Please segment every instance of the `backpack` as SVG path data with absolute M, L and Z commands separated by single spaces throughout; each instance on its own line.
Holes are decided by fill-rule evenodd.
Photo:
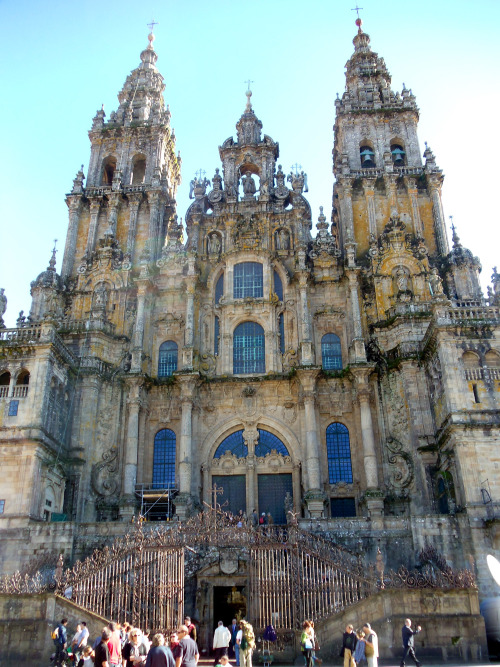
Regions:
M 57 640 L 59 636 L 59 626 L 56 626 L 52 632 L 51 633 L 51 637 L 53 640 Z
M 245 651 L 248 647 L 248 643 L 247 639 L 243 633 L 243 635 L 240 644 L 240 650 L 241 650 Z
M 264 524 L 264 517 L 261 516 L 259 519 L 259 524 L 262 525 Z

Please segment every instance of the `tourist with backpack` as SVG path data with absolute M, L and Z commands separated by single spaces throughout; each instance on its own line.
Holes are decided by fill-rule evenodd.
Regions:
M 242 620 L 240 623 L 240 630 L 237 635 L 237 642 L 239 646 L 240 667 L 252 667 L 252 653 L 255 647 L 255 637 L 253 627 L 246 621 Z
M 55 629 L 52 634 L 53 641 L 56 649 L 54 658 L 54 662 L 57 667 L 60 667 L 65 662 L 67 655 L 66 651 L 67 645 L 67 631 L 66 626 L 68 622 L 68 618 L 63 618 L 60 623 Z

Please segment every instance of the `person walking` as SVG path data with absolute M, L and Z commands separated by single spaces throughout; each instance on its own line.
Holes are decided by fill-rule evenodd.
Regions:
M 215 655 L 214 662 L 214 667 L 218 664 L 222 655 L 227 655 L 228 653 L 229 644 L 231 640 L 231 634 L 228 628 L 223 625 L 223 621 L 218 621 L 218 626 L 214 632 L 213 647 Z
M 345 629 L 345 631 L 343 634 L 342 649 L 343 663 L 344 667 L 355 667 L 354 657 L 354 653 L 356 648 L 357 642 L 357 638 L 352 624 L 348 624 Z
M 147 656 L 145 667 L 175 667 L 175 661 L 172 652 L 169 647 L 165 645 L 165 638 L 163 634 L 159 633 L 153 636 L 152 644 Z
M 230 645 L 234 653 L 235 660 L 236 662 L 236 666 L 239 667 L 240 664 L 239 659 L 239 646 L 236 641 L 236 638 L 238 633 L 239 627 L 235 618 L 233 617 L 231 627 L 229 628 L 231 635 L 231 640 Z
M 365 654 L 367 661 L 368 667 L 378 667 L 378 659 L 379 655 L 378 644 L 378 638 L 377 634 L 373 631 L 369 623 L 365 623 L 363 627 L 363 631 L 365 632 L 365 637 L 363 640 L 365 643 Z
M 56 649 L 55 654 L 54 661 L 56 667 L 60 667 L 66 659 L 67 635 L 67 631 L 66 627 L 68 622 L 68 618 L 63 618 L 60 623 L 57 627 L 56 632 L 57 635 L 54 639 L 54 644 Z
M 416 657 L 414 649 L 414 635 L 419 633 L 421 630 L 421 626 L 417 626 L 416 630 L 411 630 L 411 619 L 406 618 L 402 630 L 403 654 L 400 665 L 401 667 L 405 667 L 405 661 L 408 655 L 409 655 L 415 663 L 417 667 L 421 667 L 421 664 Z
M 199 660 L 199 652 L 197 644 L 189 635 L 188 625 L 181 625 L 178 630 L 179 644 L 181 651 L 181 655 L 176 660 L 176 667 L 196 667 Z
M 119 667 L 122 663 L 122 647 L 120 634 L 116 623 L 112 622 L 108 623 L 108 628 L 110 631 L 110 637 L 108 641 L 109 659 L 110 667 Z
M 240 623 L 240 630 L 237 636 L 237 640 L 240 649 L 239 654 L 241 667 L 252 667 L 252 653 L 255 646 L 255 637 L 253 627 L 246 621 L 242 620 Z
M 314 667 L 314 662 L 313 658 L 314 650 L 314 634 L 312 630 L 310 622 L 308 620 L 304 620 L 302 627 L 302 631 L 300 643 L 301 643 L 301 650 L 304 657 L 305 663 L 305 667 Z
M 109 655 L 108 642 L 110 638 L 111 634 L 110 630 L 108 628 L 104 628 L 101 635 L 101 641 L 95 649 L 94 660 L 94 667 L 109 667 Z

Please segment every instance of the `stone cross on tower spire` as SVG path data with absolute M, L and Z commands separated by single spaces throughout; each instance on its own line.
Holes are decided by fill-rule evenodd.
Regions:
M 250 88 L 250 84 L 255 82 L 249 79 L 243 82 L 247 84 L 247 92 L 246 90 L 247 101 L 246 105 L 245 112 L 249 112 L 252 111 L 251 99 L 252 93 L 251 89 Z

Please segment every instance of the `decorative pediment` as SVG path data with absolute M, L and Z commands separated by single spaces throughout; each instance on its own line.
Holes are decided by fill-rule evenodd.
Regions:
M 230 451 L 228 450 L 221 457 L 212 459 L 212 468 L 217 468 L 222 469 L 227 471 L 232 470 L 236 468 L 242 467 L 246 468 L 246 458 L 239 458 Z
M 260 465 L 264 467 L 268 470 L 272 470 L 274 469 L 281 468 L 292 465 L 292 460 L 290 456 L 283 456 L 274 449 L 269 452 L 263 457 L 256 457 L 256 465 Z

